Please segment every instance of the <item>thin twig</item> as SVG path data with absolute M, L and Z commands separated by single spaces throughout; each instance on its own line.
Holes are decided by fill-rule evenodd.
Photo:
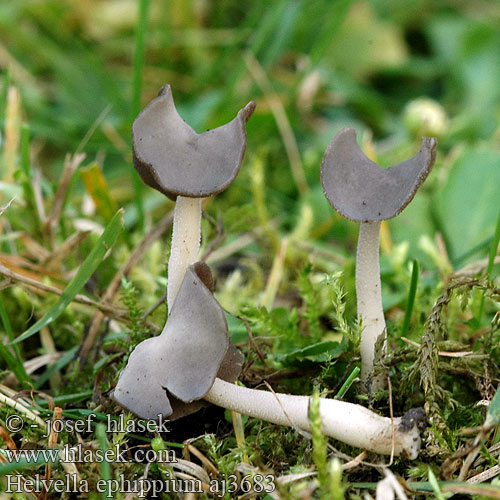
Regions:
M 298 427 L 291 419 L 283 406 L 281 401 L 277 394 L 268 382 L 265 379 L 263 382 L 268 389 L 274 396 L 280 407 L 283 413 L 288 421 L 290 426 L 303 437 L 309 440 L 311 439 L 311 434 Z M 308 411 L 309 414 L 309 408 Z
M 259 358 L 264 365 L 267 366 L 267 363 L 266 358 L 256 343 L 251 330 L 248 320 L 242 317 L 238 316 L 236 317 L 241 320 L 244 324 L 247 331 L 248 336 L 250 344 L 255 350 Z
M 271 309 L 273 304 L 283 277 L 288 243 L 287 237 L 283 238 L 274 258 L 264 292 L 262 293 L 260 301 L 262 306 L 266 307 L 267 309 Z
M 368 453 L 366 449 L 358 455 L 357 456 L 341 466 L 343 471 L 352 469 L 362 464 L 364 459 Z
M 65 258 L 84 241 L 91 231 L 86 231 L 77 231 L 64 241 L 55 251 L 51 253 L 42 260 L 41 265 L 49 271 L 55 271 Z
M 496 465 L 472 477 L 467 480 L 468 483 L 480 483 L 491 479 L 496 476 L 500 474 L 500 465 Z
M 218 248 L 225 238 L 222 217 L 219 216 L 218 220 L 214 222 L 213 218 L 204 213 L 203 217 L 207 219 L 216 231 L 216 237 L 211 241 L 200 260 L 206 262 L 212 253 Z
M 48 442 L 48 448 L 55 448 L 57 441 L 58 436 L 58 432 L 52 424 Z M 52 422 L 60 421 L 62 416 L 62 408 L 56 406 L 53 411 L 53 415 Z M 44 480 L 49 483 L 52 472 L 52 465 L 50 462 L 45 465 L 45 475 Z M 47 498 L 47 491 L 42 491 L 42 495 L 40 495 L 39 500 Z
M 438 351 L 439 356 L 448 357 L 460 358 L 463 357 L 470 357 L 474 355 L 474 351 L 464 351 L 456 352 L 442 351 Z M 405 337 L 401 337 L 402 340 L 407 343 L 416 347 L 420 347 L 422 345 L 412 340 Z
M 166 303 L 167 294 L 168 293 L 164 292 L 161 297 L 140 316 L 141 321 L 142 321 L 154 312 L 157 308 Z
M 42 176 L 41 171 L 39 168 L 33 168 L 32 183 L 35 203 L 39 219 L 43 226 L 45 225 L 47 220 L 42 190 Z
M 0 206 L 0 216 L 2 216 L 6 210 L 8 210 L 14 201 L 16 197 L 15 195 L 10 201 L 8 201 L 6 205 L 2 206 Z
M 107 304 L 102 302 L 98 302 L 82 294 L 78 294 L 73 298 L 73 302 L 92 307 L 97 309 L 106 315 L 121 322 L 130 323 L 130 319 L 128 316 L 128 311 L 116 307 L 111 304 Z M 58 288 L 19 274 L 0 264 L 0 274 L 6 277 L 11 282 L 19 282 L 42 291 L 56 294 L 57 295 L 62 295 L 63 291 Z M 159 331 L 160 330 L 158 326 L 151 322 L 147 322 L 147 326 L 155 331 Z
M 208 264 L 212 264 L 219 261 L 224 261 L 226 259 L 254 242 L 255 238 L 254 236 L 248 233 L 245 233 L 229 243 L 228 244 L 213 251 L 212 251 L 211 255 L 204 256 L 205 262 Z
M 84 148 L 96 130 L 102 123 L 111 110 L 113 106 L 109 103 L 99 115 L 84 136 L 77 148 L 75 154 L 80 153 Z
M 482 429 L 478 435 L 477 435 L 472 444 L 472 448 L 469 452 L 464 461 L 461 468 L 458 478 L 459 481 L 465 481 L 470 467 L 476 458 L 479 453 L 483 441 L 488 433 L 485 429 Z

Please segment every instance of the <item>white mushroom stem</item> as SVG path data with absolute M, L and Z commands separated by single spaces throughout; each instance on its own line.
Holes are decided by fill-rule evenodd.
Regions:
M 322 431 L 327 435 L 352 446 L 381 454 L 390 455 L 393 451 L 395 456 L 402 455 L 413 460 L 418 456 L 421 440 L 418 422 L 409 420 L 407 425 L 402 425 L 402 421 L 405 417 L 393 419 L 382 417 L 359 405 L 332 399 L 322 399 L 320 401 L 320 413 L 322 420 Z M 238 386 L 216 378 L 212 387 L 204 398 L 209 402 L 240 413 L 280 425 L 286 425 L 306 431 L 310 431 L 309 410 L 310 397 L 275 393 Z
M 183 280 L 187 268 L 198 260 L 201 236 L 201 226 L 202 198 L 193 198 L 177 196 L 174 212 L 172 238 L 170 256 L 168 266 L 167 301 L 168 309 L 170 312 L 176 296 Z
M 376 341 L 381 334 L 385 334 L 386 327 L 383 309 L 381 289 L 379 255 L 380 221 L 361 223 L 357 247 L 356 270 L 356 288 L 358 317 L 362 322 L 363 329 L 361 335 L 360 349 L 362 366 L 361 371 L 361 376 L 363 380 L 367 379 L 373 369 Z

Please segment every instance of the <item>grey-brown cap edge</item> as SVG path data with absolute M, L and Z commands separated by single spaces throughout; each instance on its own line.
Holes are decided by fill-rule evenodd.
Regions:
M 412 190 L 399 207 L 390 217 L 382 217 L 374 216 L 370 219 L 355 217 L 351 216 L 341 205 L 337 203 L 327 191 L 324 180 L 327 169 L 332 168 L 329 164 L 329 158 L 337 142 L 343 134 L 353 134 L 355 140 L 357 133 L 354 127 L 347 127 L 339 131 L 329 143 L 322 160 L 320 171 L 321 182 L 324 195 L 327 200 L 334 209 L 344 217 L 355 222 L 371 222 L 391 219 L 401 213 L 412 200 L 418 190 L 429 174 L 435 162 L 437 150 L 437 138 L 423 137 L 420 150 L 411 158 L 388 168 L 384 169 L 368 158 L 364 154 L 357 144 L 356 145 L 363 156 L 376 168 L 382 170 L 390 170 L 393 168 L 403 166 L 406 162 L 410 162 L 420 155 L 422 152 L 427 151 L 429 156 L 425 163 L 425 168 L 421 170 L 415 181 Z
M 134 126 L 138 117 L 147 112 L 148 108 L 154 104 L 158 99 L 171 99 L 174 108 L 177 112 L 170 85 L 166 84 L 160 90 L 156 98 L 151 101 L 146 106 L 138 115 L 132 126 L 132 143 L 133 163 L 134 167 L 139 174 L 142 180 L 149 186 L 157 190 L 169 198 L 174 201 L 179 196 L 194 198 L 206 197 L 218 194 L 226 189 L 234 180 L 238 174 L 241 167 L 246 150 L 247 137 L 246 128 L 246 124 L 252 115 L 256 107 L 256 103 L 252 100 L 245 107 L 240 110 L 232 121 L 237 120 L 240 125 L 243 138 L 243 143 L 240 152 L 238 164 L 233 171 L 233 175 L 216 190 L 206 191 L 201 190 L 195 193 L 181 190 L 173 190 L 163 185 L 155 170 L 152 165 L 144 160 L 137 151 L 134 136 Z M 187 123 L 183 120 L 188 127 L 196 133 Z

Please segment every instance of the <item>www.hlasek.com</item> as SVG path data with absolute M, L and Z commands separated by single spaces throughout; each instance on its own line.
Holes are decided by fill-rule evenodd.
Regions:
M 24 461 L 31 463 L 61 462 L 72 463 L 87 463 L 118 462 L 125 463 L 129 462 L 150 463 L 176 463 L 176 459 L 174 451 L 169 449 L 157 450 L 142 448 L 129 449 L 118 444 L 106 450 L 98 449 L 93 449 L 81 444 L 74 446 L 65 445 L 62 449 L 34 449 L 15 451 L 7 449 L 0 449 L 0 453 L 10 462 L 18 463 Z

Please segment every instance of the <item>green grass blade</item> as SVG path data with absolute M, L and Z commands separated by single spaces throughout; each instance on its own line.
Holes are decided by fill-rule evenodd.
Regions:
M 340 0 L 336 2 L 332 2 L 330 7 L 329 12 L 325 13 L 318 37 L 316 42 L 310 53 L 311 62 L 313 66 L 317 65 L 321 60 L 331 44 L 332 40 L 339 29 L 342 25 L 352 1 L 353 0 Z
M 429 482 L 437 500 L 445 500 L 445 497 L 441 491 L 438 481 L 431 469 L 429 469 L 428 472 L 428 476 Z
M 101 476 L 101 480 L 103 480 L 105 485 L 102 492 L 101 497 L 104 500 L 111 498 L 114 498 L 110 491 L 111 469 L 110 463 L 105 460 L 100 462 L 99 467 Z M 99 443 L 99 446 L 105 456 L 106 452 L 108 448 L 108 444 L 106 434 L 106 426 L 101 423 L 97 425 L 96 430 L 97 439 Z
M 334 397 L 337 399 L 342 399 L 345 394 L 349 389 L 355 379 L 358 375 L 360 371 L 360 367 L 355 367 L 352 371 L 339 390 L 336 396 Z
M 489 247 L 489 246 L 493 240 L 493 237 L 488 237 L 475 246 L 471 249 L 462 254 L 457 257 L 452 259 L 451 261 L 453 268 L 459 268 L 462 264 L 476 255 L 479 254 Z
M 414 259 L 413 262 L 411 280 L 406 309 L 400 336 L 404 337 L 408 333 L 411 317 L 414 305 L 415 299 L 419 276 L 419 265 L 418 260 Z
M 133 92 L 132 101 L 131 122 L 139 112 L 141 108 L 142 78 L 144 63 L 145 37 L 147 30 L 149 8 L 150 4 L 150 0 L 140 0 L 138 18 L 136 29 L 136 38 L 135 42 L 134 63 Z
M 29 461 L 25 459 L 20 459 L 17 463 L 16 461 L 5 463 L 0 464 L 0 475 L 4 475 L 9 473 L 13 471 L 17 471 L 43 464 L 47 463 L 44 456 L 40 455 L 37 459 L 33 461 Z
M 14 374 L 20 383 L 28 387 L 32 386 L 31 380 L 26 372 L 22 363 L 15 357 L 11 353 L 8 348 L 2 344 L 0 344 L 0 356 L 6 363 L 9 368 Z
M 492 243 L 490 247 L 489 257 L 487 270 L 487 274 L 490 275 L 493 269 L 495 259 L 497 251 L 500 241 L 500 209 L 497 219 L 495 232 L 494 237 Z
M 4 326 L 4 328 L 11 342 L 15 340 L 14 334 L 12 328 L 7 312 L 2 301 L 0 301 L 0 317 Z M 21 360 L 21 356 L 20 353 L 18 345 L 13 346 L 15 352 L 18 359 Z
M 10 84 L 10 72 L 8 68 L 3 75 L 3 79 L 2 86 L 0 90 L 0 123 L 4 122 L 5 116 L 5 112 L 7 96 L 8 88 Z
M 500 421 L 500 386 L 499 386 L 488 408 L 487 416 L 486 420 L 488 425 L 490 423 L 493 424 L 498 424 Z
M 262 54 L 279 25 L 281 17 L 283 16 L 286 10 L 288 1 L 283 0 L 278 3 L 271 9 L 266 10 L 261 14 L 261 18 L 253 32 L 248 49 L 260 60 L 262 58 Z
M 92 396 L 94 391 L 92 390 L 87 390 L 78 393 L 63 395 L 54 397 L 53 400 L 54 404 L 59 406 L 80 401 L 88 398 Z M 46 407 L 49 405 L 49 401 L 45 399 L 36 400 L 38 405 L 42 407 Z
M 115 215 L 99 239 L 97 243 L 83 263 L 75 276 L 63 292 L 59 299 L 49 310 L 44 316 L 13 342 L 15 343 L 22 342 L 33 335 L 52 322 L 63 312 L 82 288 L 101 263 L 108 249 L 112 247 L 123 227 L 123 209 L 120 209 Z
M 495 259 L 498 247 L 500 240 L 500 210 L 497 218 L 496 227 L 492 242 L 491 242 L 486 273 L 489 278 L 493 269 Z M 483 291 L 479 308 L 476 318 L 479 325 L 482 318 L 484 308 L 485 298 L 485 292 Z
M 23 123 L 21 127 L 21 168 L 27 179 L 29 180 L 31 179 L 30 166 L 29 143 L 30 137 L 30 130 L 27 124 Z
M 133 94 L 132 98 L 131 119 L 131 123 L 139 112 L 141 108 L 142 79 L 144 64 L 144 60 L 145 40 L 147 29 L 150 0 L 140 0 L 138 18 L 136 29 L 136 34 L 134 60 Z M 132 169 L 132 177 L 135 194 L 135 202 L 139 216 L 138 221 L 140 230 L 143 231 L 144 212 L 143 189 L 143 185 L 141 180 L 135 169 Z
M 38 388 L 42 387 L 45 382 L 50 379 L 50 377 L 72 361 L 74 358 L 79 348 L 78 344 L 66 352 L 63 356 L 57 360 L 57 362 L 47 368 L 44 373 L 42 373 L 35 383 L 35 387 Z
M 0 341 L 0 357 L 3 358 L 9 368 L 15 375 L 19 382 L 24 383 L 28 386 L 32 385 L 31 379 L 25 370 L 19 348 L 16 344 L 13 348 L 15 356 L 10 352 L 9 348 L 5 346 Z M 12 343 L 14 336 L 7 312 L 2 301 L 0 301 L 0 317 L 7 335 Z
M 39 222 L 38 219 L 38 214 L 36 208 L 35 194 L 31 177 L 30 150 L 30 130 L 28 124 L 23 124 L 21 128 L 21 162 L 20 162 L 22 174 L 21 184 L 23 189 L 24 197 L 28 212 L 30 212 L 35 221 Z

